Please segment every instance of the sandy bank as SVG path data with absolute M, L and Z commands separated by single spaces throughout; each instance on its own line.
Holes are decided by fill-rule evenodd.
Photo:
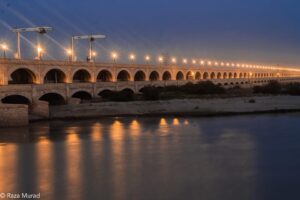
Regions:
M 200 115 L 198 116 L 205 115 L 237 114 L 250 113 L 269 112 L 282 111 L 300 111 L 300 97 L 292 96 L 269 96 L 267 97 L 244 97 L 220 99 L 182 99 L 178 100 L 156 101 L 119 102 L 109 102 L 73 105 L 55 106 L 50 109 L 50 114 L 51 118 L 82 118 L 89 117 L 112 116 L 137 115 Z M 250 103 L 251 98 L 255 100 L 255 103 Z

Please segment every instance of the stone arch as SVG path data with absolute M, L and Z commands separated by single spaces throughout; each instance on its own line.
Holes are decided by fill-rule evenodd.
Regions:
M 216 77 L 215 73 L 213 71 L 210 75 L 210 79 L 215 79 Z
M 118 73 L 117 77 L 117 81 L 130 81 L 131 79 L 130 73 L 126 70 L 122 70 Z
M 233 75 L 230 71 L 228 76 L 230 80 L 231 79 L 233 78 Z
M 9 95 L 1 99 L 1 102 L 4 104 L 24 104 L 29 105 L 31 103 L 29 99 L 26 97 L 22 95 L 17 95 L 18 94 L 14 95 Z
M 135 93 L 133 89 L 129 88 L 125 88 L 120 91 L 127 91 L 133 94 Z
M 200 72 L 196 72 L 195 77 L 196 80 L 200 80 L 201 78 L 201 73 Z
M 188 71 L 186 75 L 186 80 L 194 80 L 195 76 L 194 78 L 194 73 L 192 71 Z
M 80 91 L 77 91 L 72 94 L 72 98 L 77 98 L 83 100 L 90 100 L 92 99 L 92 95 L 88 92 L 83 90 L 78 90 Z
M 31 70 L 27 68 L 21 68 L 14 70 L 10 75 L 10 81 L 9 79 L 8 84 L 33 84 L 37 83 L 37 77 L 35 73 Z
M 204 72 L 203 77 L 203 79 L 209 79 L 209 75 L 208 72 Z
M 134 77 L 134 81 L 146 81 L 146 76 L 145 72 L 144 72 L 141 70 L 140 70 L 136 72 Z
M 99 96 L 105 99 L 111 96 L 112 95 L 114 91 L 113 91 L 109 89 L 103 89 L 105 90 L 101 90 L 99 93 L 98 91 L 98 96 Z
M 171 80 L 172 78 L 171 73 L 169 71 L 165 71 L 163 74 L 163 80 L 167 81 L 165 80 Z
M 224 72 L 223 75 L 223 79 L 227 79 L 228 77 L 226 72 Z
M 90 72 L 88 70 L 84 69 L 80 69 L 76 71 L 74 72 L 76 73 L 74 73 L 72 78 L 74 83 L 79 82 L 81 83 L 86 82 L 90 82 L 92 81 L 92 77 Z
M 239 76 L 239 78 L 243 78 L 243 73 L 240 73 Z
M 237 73 L 235 71 L 234 76 L 235 79 L 238 78 Z
M 217 78 L 218 79 L 222 79 L 222 74 L 219 72 L 218 71 Z
M 159 80 L 159 76 L 160 77 L 158 72 L 156 71 L 152 71 L 149 76 L 149 80 L 151 81 L 155 81 Z
M 97 82 L 109 82 L 113 81 L 113 77 L 111 72 L 108 70 L 104 69 L 100 71 L 97 76 Z
M 42 95 L 39 99 L 39 100 L 48 102 L 50 106 L 51 105 L 62 105 L 66 104 L 66 100 L 65 100 L 64 96 L 61 95 L 61 94 L 53 92 L 49 93 L 47 93 Z
M 55 69 L 51 69 L 45 74 L 44 78 L 44 82 L 45 84 L 48 83 L 66 83 L 67 80 L 66 75 L 63 71 L 57 68 L 53 68 Z
M 184 80 L 184 75 L 182 71 L 178 71 L 176 75 L 176 80 Z

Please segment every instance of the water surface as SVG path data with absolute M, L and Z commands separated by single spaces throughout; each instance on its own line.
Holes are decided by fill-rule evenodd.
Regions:
M 32 124 L 27 128 L 20 128 L 0 129 L 0 192 L 21 193 L 19 192 L 41 193 L 42 199 L 78 199 L 129 200 L 133 199 L 142 200 L 170 199 L 174 200 L 189 199 L 221 200 L 274 199 L 300 199 L 300 114 L 279 114 L 277 115 L 243 116 L 204 118 L 175 118 L 171 117 L 163 118 L 154 117 L 144 118 L 110 118 L 90 120 L 41 122 Z

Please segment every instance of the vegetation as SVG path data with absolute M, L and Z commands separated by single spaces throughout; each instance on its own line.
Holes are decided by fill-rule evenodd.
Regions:
M 191 82 L 181 86 L 168 86 L 164 87 L 146 86 L 140 90 L 141 94 L 134 94 L 133 90 L 127 89 L 118 92 L 116 91 L 103 91 L 100 95 L 104 100 L 111 101 L 123 101 L 144 100 L 148 100 L 152 101 L 159 100 L 175 99 L 186 98 L 198 98 L 202 97 L 207 98 L 216 98 L 239 97 L 251 97 L 255 95 L 261 94 L 266 95 L 277 95 L 281 94 L 290 95 L 300 95 L 300 83 L 294 83 L 282 84 L 276 81 L 270 81 L 268 84 L 260 86 L 255 86 L 252 88 L 242 88 L 239 86 L 235 86 L 227 88 L 217 85 L 210 81 L 203 81 L 205 82 L 191 83 Z M 249 103 L 255 103 L 255 100 L 250 99 Z
M 209 95 L 218 94 L 223 94 L 227 91 L 222 87 L 214 84 L 210 81 L 206 81 L 204 82 L 199 82 L 195 84 L 191 83 L 188 83 L 182 86 L 171 86 L 161 87 L 147 86 L 140 90 L 143 95 L 143 99 L 148 100 L 170 99 L 175 98 L 197 96 Z
M 267 84 L 262 86 L 254 86 L 253 88 L 253 92 L 255 93 L 272 94 L 280 94 L 282 89 L 282 85 L 277 81 L 271 81 Z
M 300 95 L 300 83 L 295 83 L 297 82 L 293 83 L 286 84 L 283 90 L 283 93 L 291 95 Z
M 300 83 L 295 82 L 293 83 L 282 84 L 277 81 L 271 81 L 267 84 L 262 86 L 256 86 L 252 89 L 255 94 L 259 93 L 266 94 L 271 94 L 276 95 L 280 94 L 291 95 L 300 95 Z
M 110 91 L 108 90 L 101 93 L 101 97 L 104 99 L 111 101 L 124 102 L 129 101 L 133 101 L 134 99 L 134 93 L 133 91 L 129 89 L 124 89 L 126 90 L 118 91 Z

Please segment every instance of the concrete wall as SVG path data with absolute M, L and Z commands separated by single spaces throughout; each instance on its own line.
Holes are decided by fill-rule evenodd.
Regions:
M 0 127 L 20 126 L 25 126 L 29 124 L 28 106 L 26 105 L 22 105 L 4 104 L 0 104 Z
M 39 100 L 35 101 L 31 104 L 29 112 L 30 112 L 30 114 L 36 115 L 43 118 L 48 118 L 49 116 L 49 103 L 45 101 L 37 101 Z

